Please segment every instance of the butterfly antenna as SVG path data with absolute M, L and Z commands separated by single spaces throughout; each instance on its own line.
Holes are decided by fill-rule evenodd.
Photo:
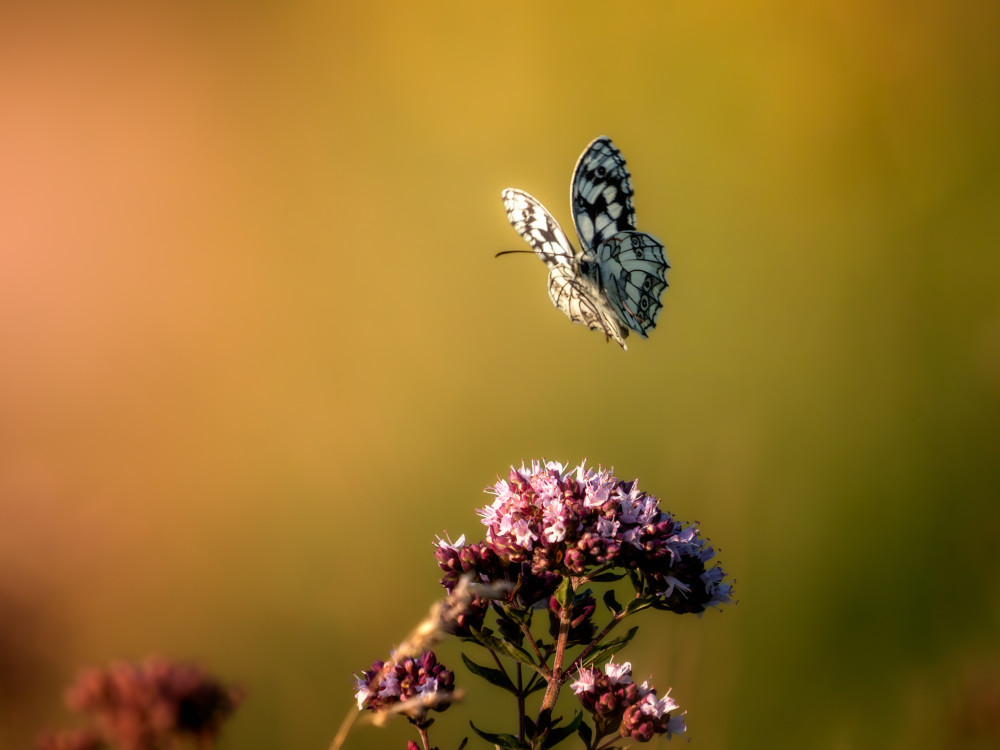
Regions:
M 509 250 L 505 251 L 501 251 L 496 253 L 494 257 L 499 257 L 506 254 L 523 253 L 535 254 L 535 251 L 531 250 Z

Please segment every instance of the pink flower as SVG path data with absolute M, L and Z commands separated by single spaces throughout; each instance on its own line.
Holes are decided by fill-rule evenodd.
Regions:
M 140 663 L 116 662 L 106 669 L 89 669 L 82 672 L 67 693 L 67 704 L 74 710 L 90 714 L 96 719 L 109 741 L 127 750 L 153 750 L 176 742 L 178 737 L 187 736 L 205 742 L 213 740 L 224 722 L 236 709 L 243 697 L 240 691 L 226 687 L 194 665 L 169 661 L 161 657 L 151 657 Z

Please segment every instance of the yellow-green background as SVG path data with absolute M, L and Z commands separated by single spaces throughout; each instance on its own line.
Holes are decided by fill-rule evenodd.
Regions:
M 540 456 L 609 465 L 660 497 L 682 519 L 699 520 L 737 584 L 738 605 L 694 619 L 645 613 L 631 661 L 682 704 L 697 748 L 984 748 L 1000 741 L 1000 588 L 997 584 L 1000 391 L 1000 12 L 994 2 L 778 1 L 749 3 L 41 3 L 0 9 L 0 746 L 24 748 L 43 726 L 72 724 L 60 697 L 79 666 L 156 653 L 197 660 L 250 694 L 223 737 L 222 748 L 324 749 L 352 701 L 350 675 L 388 653 L 439 592 L 431 543 L 437 533 L 480 535 L 481 490 L 511 463 Z M 665 240 L 672 268 L 658 329 L 626 353 L 566 319 L 546 299 L 544 266 L 528 255 L 493 259 L 495 251 L 523 246 L 506 221 L 499 195 L 507 185 L 532 191 L 569 230 L 568 183 L 577 154 L 597 134 L 613 136 L 631 167 L 640 227 Z M 440 747 L 454 748 L 469 719 L 508 732 L 511 708 L 460 669 L 457 645 L 443 648 L 471 697 L 438 721 Z M 386 730 L 360 729 L 347 747 L 404 747 L 403 722 Z

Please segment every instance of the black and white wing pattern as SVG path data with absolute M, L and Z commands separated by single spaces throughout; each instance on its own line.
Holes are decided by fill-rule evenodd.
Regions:
M 599 286 L 622 323 L 645 338 L 654 326 L 662 305 L 659 299 L 667 286 L 666 271 L 669 267 L 663 245 L 650 235 L 636 231 L 631 180 L 624 158 L 608 137 L 602 136 L 590 143 L 578 159 L 571 186 L 571 208 L 583 248 L 581 256 L 593 258 L 599 270 Z
M 517 189 L 508 188 L 501 193 L 510 224 L 534 250 L 539 257 L 550 267 L 558 264 L 571 265 L 575 256 L 573 247 L 557 222 L 540 202 L 528 193 Z
M 580 274 L 575 251 L 560 226 L 540 202 L 525 191 L 508 188 L 501 193 L 510 223 L 549 268 L 548 291 L 552 302 L 573 321 L 603 332 L 624 346 L 623 336 L 628 334 L 618 322 L 616 314 L 602 298 L 593 280 Z
M 665 276 L 668 266 L 663 245 L 650 235 L 636 231 L 627 231 L 619 233 L 600 243 L 596 249 L 602 286 L 606 293 L 609 304 L 624 324 L 645 338 L 653 327 L 662 308 L 661 295 L 668 285 Z
M 624 158 L 608 137 L 601 136 L 589 144 L 577 161 L 571 185 L 571 208 L 584 251 L 591 248 L 619 232 L 636 229 L 632 197 L 633 193 L 630 177 Z
M 503 190 L 503 198 L 509 221 L 549 268 L 548 291 L 553 303 L 573 321 L 600 331 L 626 349 L 625 339 L 631 330 L 646 338 L 663 306 L 659 299 L 667 286 L 666 271 L 669 267 L 662 244 L 650 235 L 636 231 L 630 176 L 623 157 L 609 138 L 601 136 L 589 144 L 577 162 L 571 185 L 571 206 L 582 247 L 577 254 L 559 225 L 539 201 L 523 191 L 512 189 Z
M 628 330 L 622 326 L 619 318 L 615 311 L 605 300 L 588 277 L 579 274 L 573 266 L 557 265 L 551 268 L 548 279 L 548 289 L 549 295 L 556 307 L 563 311 L 571 321 L 585 325 L 591 329 L 603 332 L 607 338 L 613 338 L 623 349 L 628 350 L 624 340 L 628 334 Z

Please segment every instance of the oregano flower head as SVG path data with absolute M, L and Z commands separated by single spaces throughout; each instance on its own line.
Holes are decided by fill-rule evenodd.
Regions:
M 652 607 L 683 613 L 697 613 L 729 601 L 730 587 L 720 566 L 708 566 L 716 552 L 692 525 L 680 522 L 660 507 L 659 499 L 639 489 L 637 480 L 622 481 L 603 468 L 589 468 L 584 463 L 570 468 L 554 461 L 532 461 L 529 465 L 511 469 L 506 479 L 500 479 L 488 490 L 496 499 L 478 511 L 486 528 L 486 540 L 473 544 L 438 542 L 437 559 L 445 575 L 441 583 L 450 589 L 461 574 L 474 571 L 482 582 L 519 581 L 518 591 L 536 593 L 538 600 L 551 596 L 563 575 L 585 578 L 614 571 L 630 575 Z
M 649 682 L 635 683 L 630 662 L 614 660 L 636 635 L 638 624 L 625 630 L 623 623 L 646 609 L 698 615 L 730 601 L 731 585 L 720 565 L 714 563 L 715 551 L 695 525 L 679 521 L 634 481 L 622 481 L 607 469 L 536 460 L 512 469 L 487 490 L 493 501 L 478 510 L 486 532 L 480 541 L 438 539 L 434 554 L 443 575 L 439 582 L 449 591 L 447 617 L 434 618 L 434 635 L 455 634 L 473 649 L 485 649 L 485 659 L 461 654 L 468 671 L 510 695 L 517 708 L 515 734 L 469 725 L 488 746 L 530 750 L 549 749 L 577 735 L 587 750 L 603 750 L 687 732 L 684 715 L 668 691 L 661 697 Z M 432 721 L 426 710 L 446 708 L 462 696 L 453 690 L 454 677 L 428 652 L 397 664 L 378 662 L 356 680 L 358 706 L 382 715 L 403 712 L 418 731 L 421 743 L 409 742 L 409 750 L 433 750 L 427 733 Z M 580 705 L 570 715 L 556 707 L 564 686 L 572 690 Z

